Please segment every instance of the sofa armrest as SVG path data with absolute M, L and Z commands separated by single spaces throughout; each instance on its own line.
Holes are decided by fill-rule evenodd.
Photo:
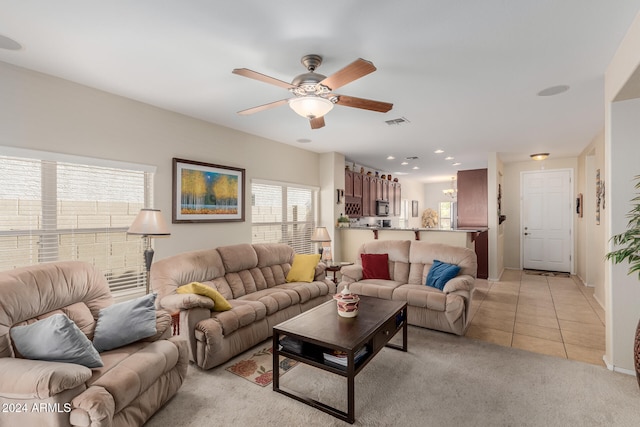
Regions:
M 214 302 L 211 298 L 195 294 L 171 294 L 162 298 L 160 303 L 163 309 L 167 310 L 170 313 L 174 313 L 181 310 L 187 310 L 193 308 L 206 308 L 213 311 L 214 306 Z
M 113 397 L 105 388 L 98 386 L 91 386 L 72 400 L 72 410 L 70 416 L 70 423 L 74 426 L 89 426 L 93 427 L 112 426 L 111 422 L 115 413 L 115 402 Z
M 3 357 L 0 361 L 0 370 L 3 378 L 0 382 L 0 396 L 13 399 L 45 399 L 56 395 L 65 390 L 73 389 L 83 384 L 91 378 L 92 372 L 89 368 L 76 364 Z
M 342 277 L 342 282 L 351 283 L 362 280 L 363 274 L 362 266 L 358 264 L 352 264 L 354 265 L 343 266 L 340 270 Z
M 141 341 L 150 342 L 156 341 L 162 339 L 168 339 L 172 334 L 171 328 L 172 322 L 170 313 L 164 310 L 160 309 L 156 309 L 156 328 L 157 332 L 152 336 L 144 339 Z
M 325 271 L 327 266 L 323 262 L 319 262 L 316 266 L 314 274 L 314 281 L 323 281 L 326 277 L 326 271 Z
M 457 276 L 447 282 L 443 288 L 443 292 L 448 294 L 460 290 L 469 292 L 473 289 L 474 285 L 474 278 L 471 276 L 466 274 Z

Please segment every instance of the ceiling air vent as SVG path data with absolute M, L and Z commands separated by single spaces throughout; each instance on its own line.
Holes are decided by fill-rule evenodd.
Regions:
M 390 126 L 395 125 L 400 125 L 406 123 L 410 123 L 409 120 L 404 117 L 394 119 L 385 121 L 386 124 Z

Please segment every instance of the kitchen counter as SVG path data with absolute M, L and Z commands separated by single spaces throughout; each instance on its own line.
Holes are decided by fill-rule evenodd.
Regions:
M 418 240 L 452 245 L 466 247 L 475 250 L 475 240 L 479 234 L 488 231 L 488 227 L 470 227 L 451 229 L 427 228 L 374 227 L 360 226 L 351 226 L 353 227 L 336 228 L 336 232 L 339 233 L 341 260 L 353 262 L 360 246 L 364 243 L 373 240 Z

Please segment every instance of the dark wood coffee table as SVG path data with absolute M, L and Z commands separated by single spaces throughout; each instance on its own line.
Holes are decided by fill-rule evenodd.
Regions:
M 354 388 L 354 378 L 373 358 L 385 346 L 401 350 L 407 352 L 407 302 L 385 300 L 361 295 L 358 316 L 351 318 L 345 318 L 338 315 L 335 301 L 330 301 L 277 325 L 273 329 L 273 390 L 305 403 L 347 422 L 354 423 L 355 419 Z M 347 378 L 347 413 L 294 391 L 280 388 L 279 383 L 279 355 L 285 356 Z M 325 354 L 335 354 L 335 352 L 343 352 L 343 363 L 333 363 L 327 360 Z M 403 332 L 402 345 L 389 344 L 390 340 L 401 328 Z

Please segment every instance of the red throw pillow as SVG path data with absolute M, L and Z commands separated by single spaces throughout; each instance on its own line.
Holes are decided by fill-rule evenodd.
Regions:
M 390 280 L 388 264 L 388 254 L 361 254 L 362 265 L 363 269 L 363 279 L 379 279 Z

